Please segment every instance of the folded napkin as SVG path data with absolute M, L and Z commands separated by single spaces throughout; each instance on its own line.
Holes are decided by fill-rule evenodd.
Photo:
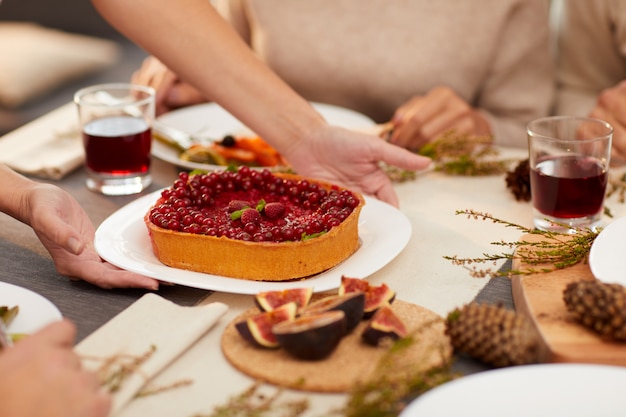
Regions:
M 110 377 L 124 375 L 120 368 L 121 363 L 132 371 L 121 378 L 113 395 L 113 404 L 110 416 L 114 416 L 155 377 L 172 363 L 209 331 L 227 310 L 226 304 L 217 302 L 191 307 L 181 307 L 155 294 L 148 293 L 85 339 L 74 348 L 81 357 L 85 368 L 97 371 L 102 375 Z
M 7 134 L 0 138 L 0 163 L 4 163 L 13 169 L 24 174 L 32 175 L 44 178 L 59 179 L 83 164 L 84 158 L 84 153 L 81 136 L 78 127 L 78 116 L 75 103 L 71 102 Z

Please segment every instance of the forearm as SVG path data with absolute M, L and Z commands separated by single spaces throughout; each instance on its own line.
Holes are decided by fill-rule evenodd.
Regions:
M 14 218 L 27 224 L 29 224 L 28 196 L 30 191 L 38 185 L 36 183 L 10 169 L 5 164 L 0 164 L 0 210 Z
M 220 104 L 283 152 L 301 138 L 314 135 L 314 131 L 324 125 L 324 121 L 305 100 L 299 96 L 257 58 L 231 27 L 223 20 L 206 0 L 181 0 L 174 3 L 163 0 L 92 0 L 99 12 L 123 34 L 157 57 L 182 78 L 196 87 L 206 96 Z

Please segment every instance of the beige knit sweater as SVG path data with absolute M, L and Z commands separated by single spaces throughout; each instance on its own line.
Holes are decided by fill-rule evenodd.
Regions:
M 553 65 L 551 60 L 547 0 L 218 0 L 214 0 L 215 5 L 266 63 L 307 99 L 347 107 L 366 114 L 378 122 L 389 121 L 397 107 L 415 95 L 422 95 L 437 85 L 447 85 L 468 102 L 483 111 L 490 122 L 497 143 L 526 147 L 525 126 L 530 120 L 548 114 L 553 96 Z
M 587 116 L 596 103 L 598 94 L 604 89 L 612 87 L 626 78 L 626 0 L 553 0 L 555 9 L 560 12 L 553 21 L 558 40 L 557 76 L 558 96 L 556 113 Z

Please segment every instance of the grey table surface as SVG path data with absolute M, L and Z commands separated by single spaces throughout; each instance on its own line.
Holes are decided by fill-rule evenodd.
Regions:
M 78 329 L 77 342 L 82 340 L 145 294 L 147 290 L 133 289 L 120 289 L 106 290 L 82 281 L 72 281 L 56 272 L 53 262 L 31 229 L 6 215 L 0 213 L 0 244 L 2 272 L 0 276 L 0 280 L 29 289 L 47 298 L 58 307 L 62 314 L 74 322 Z M 108 197 L 87 190 L 84 184 L 85 175 L 82 169 L 78 169 L 59 181 L 48 181 L 65 189 L 78 200 L 96 226 L 118 209 L 140 196 Z M 477 296 L 476 301 L 482 303 L 500 303 L 509 308 L 513 308 L 510 280 L 500 276 L 490 280 Z M 181 305 L 194 305 L 204 298 L 211 295 L 210 291 L 176 285 L 161 287 L 158 291 L 159 295 Z M 152 165 L 153 184 L 141 194 L 144 195 L 170 185 L 177 176 L 178 169 L 162 161 L 153 160 Z M 463 357 L 454 365 L 460 372 L 470 373 L 486 369 L 482 364 Z

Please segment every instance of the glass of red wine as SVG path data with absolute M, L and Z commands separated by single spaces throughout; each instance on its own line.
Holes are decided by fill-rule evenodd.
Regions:
M 155 91 L 151 87 L 122 83 L 111 83 L 86 87 L 75 93 L 74 100 L 78 109 L 79 121 L 84 147 L 88 189 L 107 195 L 126 195 L 139 193 L 151 184 L 150 168 L 152 135 L 151 130 L 155 115 Z
M 608 179 L 613 129 L 609 123 L 597 119 L 569 116 L 555 116 L 533 120 L 527 128 L 529 151 L 531 193 L 532 199 L 534 224 L 538 229 L 562 233 L 572 234 L 581 229 L 597 230 L 602 224 L 604 209 L 604 201 Z

